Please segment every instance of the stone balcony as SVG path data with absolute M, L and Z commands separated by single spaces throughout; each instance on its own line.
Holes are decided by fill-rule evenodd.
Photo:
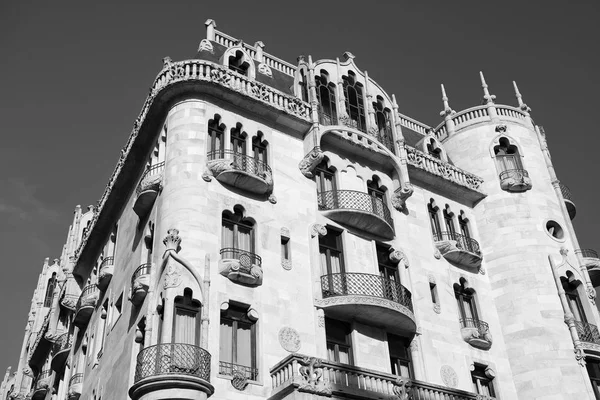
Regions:
M 52 351 L 51 369 L 59 375 L 64 371 L 65 365 L 73 343 L 73 335 L 68 333 L 64 333 L 57 339 L 53 346 Z
M 489 331 L 489 325 L 485 322 L 478 319 L 468 318 L 460 319 L 461 329 L 461 333 L 463 340 L 472 346 L 482 350 L 488 350 L 492 345 L 492 337 Z
M 597 326 L 586 322 L 580 321 L 574 321 L 577 332 L 579 339 L 582 343 L 583 348 L 585 352 L 590 353 L 597 357 L 600 356 L 600 333 Z
M 384 201 L 367 193 L 351 190 L 333 190 L 321 192 L 317 194 L 318 202 L 318 208 L 322 211 L 323 215 L 341 224 L 349 226 L 382 238 L 391 239 L 394 237 L 394 228 L 393 221 L 390 210 Z
M 88 284 L 83 290 L 81 294 L 77 303 L 74 317 L 73 324 L 81 329 L 86 326 L 97 304 L 99 297 L 99 291 L 98 287 L 94 284 Z
M 477 241 L 464 235 L 453 232 L 442 232 L 434 234 L 433 238 L 437 249 L 444 258 L 454 265 L 465 268 L 469 268 L 478 269 L 481 265 L 482 261 L 482 257 L 479 245 Z
M 482 399 L 479 395 L 464 391 L 397 376 L 391 374 L 319 359 L 298 354 L 290 354 L 270 369 L 272 390 L 269 400 L 293 399 L 300 400 L 323 396 L 336 399 L 373 400 L 387 399 L 408 400 L 478 400 Z
M 67 400 L 78 400 L 81 395 L 83 387 L 83 376 L 82 372 L 77 374 L 73 375 L 69 381 L 67 396 Z
M 109 284 L 112 278 L 114 271 L 114 257 L 105 257 L 100 265 L 99 270 L 97 286 L 101 291 L 105 291 Z
M 129 395 L 133 400 L 162 399 L 199 400 L 207 399 L 214 393 L 214 389 L 210 382 L 211 355 L 205 350 L 195 345 L 173 343 L 164 343 L 145 348 L 138 354 L 134 382 L 129 391 Z
M 409 173 L 412 181 L 419 182 L 419 185 L 427 189 L 442 193 L 452 199 L 474 203 L 486 197 L 486 194 L 481 191 L 481 187 L 483 183 L 483 179 L 477 176 L 467 172 L 453 165 L 436 158 L 414 148 L 406 146 L 407 158 Z
M 232 248 L 225 248 L 220 250 L 221 258 L 218 263 L 219 273 L 234 282 L 250 286 L 258 286 L 262 284 L 263 277 L 262 260 L 260 256 L 251 252 L 244 250 Z
M 513 169 L 504 171 L 499 174 L 500 184 L 502 189 L 510 192 L 521 193 L 531 189 L 532 187 L 532 182 L 530 178 L 527 170 L 523 169 Z
M 162 162 L 148 168 L 143 174 L 136 189 L 136 198 L 133 207 L 134 212 L 141 218 L 145 217 L 152 207 L 157 196 L 162 186 L 162 182 L 165 165 L 166 163 Z
M 559 183 L 561 192 L 570 218 L 572 220 L 575 218 L 576 214 L 576 208 L 571 191 L 570 190 L 567 186 L 561 183 Z
M 69 311 L 75 311 L 77 304 L 81 294 L 81 290 L 74 277 L 71 273 L 68 273 L 65 282 L 65 287 L 61 293 L 60 300 L 60 305 L 64 308 Z
M 600 255 L 595 250 L 591 249 L 578 249 L 574 251 L 581 257 L 583 262 L 587 269 L 591 280 L 594 287 L 600 286 Z
M 370 325 L 385 327 L 389 332 L 410 335 L 416 333 L 416 324 L 413 312 L 412 296 L 409 290 L 397 282 L 378 275 L 362 273 L 335 273 L 322 276 L 321 281 L 322 300 L 315 300 L 315 305 L 324 309 L 328 316 L 345 320 L 358 320 Z
M 150 280 L 150 275 L 152 267 L 152 263 L 146 263 L 139 266 L 134 272 L 132 276 L 131 287 L 131 294 L 130 299 L 133 304 L 137 306 L 142 304 L 147 294 L 149 288 Z
M 263 195 L 270 194 L 273 190 L 273 179 L 271 169 L 269 165 L 253 157 L 230 150 L 218 150 L 207 153 L 207 167 L 211 175 L 215 177 L 219 182 L 235 187 L 254 194 Z M 208 179 L 205 175 L 205 179 Z
M 38 376 L 32 391 L 32 400 L 41 400 L 45 399 L 47 394 L 51 388 L 52 380 L 52 370 L 44 370 Z

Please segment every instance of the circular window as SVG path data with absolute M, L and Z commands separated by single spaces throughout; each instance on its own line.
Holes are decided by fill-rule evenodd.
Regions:
M 564 238 L 564 232 L 562 227 L 557 222 L 553 220 L 548 220 L 550 221 L 547 221 L 545 226 L 546 230 L 547 233 L 553 238 L 557 240 L 563 240 Z

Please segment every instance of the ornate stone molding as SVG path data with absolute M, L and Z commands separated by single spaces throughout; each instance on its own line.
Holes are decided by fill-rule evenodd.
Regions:
M 299 384 L 298 391 L 327 396 L 331 396 L 332 392 L 332 389 L 329 383 L 323 380 L 323 371 L 322 362 L 320 359 L 313 357 L 306 357 L 298 361 L 302 365 L 299 369 L 300 378 L 298 384 Z
M 389 257 L 390 261 L 394 263 L 398 263 L 403 262 L 403 263 L 406 269 L 407 268 L 411 265 L 410 264 L 405 254 L 402 250 L 398 250 L 394 249 L 390 252 Z
M 413 185 L 409 183 L 405 183 L 393 193 L 391 199 L 392 206 L 398 211 L 402 211 L 406 209 L 406 200 L 413 194 L 414 190 Z
M 323 160 L 325 156 L 320 147 L 316 145 L 310 152 L 306 154 L 300 162 L 298 166 L 301 172 L 305 177 L 309 178 L 313 178 L 314 176 L 313 172 L 317 165 Z
M 175 252 L 179 252 L 180 248 L 181 238 L 179 235 L 179 231 L 176 229 L 172 228 L 167 231 L 167 235 L 164 239 L 163 242 L 166 247 L 165 251 L 174 250 Z
M 495 131 L 499 133 L 506 133 L 507 129 L 507 125 L 505 124 L 500 124 L 495 127 Z
M 199 45 L 198 51 L 203 52 L 201 51 L 206 51 L 212 53 L 214 53 L 214 49 L 212 43 L 207 39 L 202 39 Z
M 311 237 L 313 238 L 317 236 L 317 235 L 322 237 L 323 236 L 327 235 L 327 231 L 326 227 L 320 224 L 313 224 L 311 230 Z
M 181 272 L 181 267 L 176 264 L 169 263 L 165 277 L 163 287 L 165 289 L 178 287 L 182 281 Z
M 245 389 L 248 385 L 248 380 L 246 376 L 243 372 L 239 371 L 234 371 L 232 377 L 231 381 L 231 385 L 237 390 L 242 391 L 246 390 Z
M 269 77 L 272 77 L 273 75 L 271 68 L 266 64 L 264 63 L 260 63 L 258 67 L 258 72 Z
M 503 190 L 510 192 L 520 193 L 532 189 L 532 182 L 527 171 L 523 169 L 506 170 L 500 174 L 500 185 Z
M 343 304 L 367 304 L 392 309 L 408 316 L 415 322 L 415 318 L 413 312 L 401 304 L 387 299 L 369 296 L 351 295 L 341 296 L 330 297 L 325 299 L 315 300 L 315 305 L 319 307 L 325 307 Z
M 593 286 L 590 285 L 592 284 L 588 284 L 587 289 L 587 294 L 589 299 L 592 304 L 592 305 L 596 305 L 596 292 Z
M 246 285 L 253 286 L 258 286 L 262 285 L 263 275 L 263 270 L 261 266 L 252 262 L 251 257 L 246 257 L 240 256 L 239 259 L 222 259 L 218 261 L 219 273 L 232 281 Z
M 472 346 L 478 348 L 482 350 L 489 350 L 493 343 L 491 334 L 487 327 L 484 329 L 480 327 L 461 327 L 461 334 L 464 341 L 468 343 Z

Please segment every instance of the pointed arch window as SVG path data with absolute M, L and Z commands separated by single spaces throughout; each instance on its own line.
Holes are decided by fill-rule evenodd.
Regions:
M 439 211 L 439 206 L 438 208 L 432 198 L 428 204 L 428 212 L 433 236 L 434 240 L 442 240 L 441 228 L 440 223 L 438 211 Z
M 222 250 L 223 258 L 237 258 L 240 250 L 246 252 L 254 253 L 255 248 L 254 239 L 254 225 L 252 221 L 244 217 L 242 212 L 238 207 L 234 207 L 235 212 L 224 211 L 222 215 L 222 246 L 224 250 L 229 250 L 230 255 L 225 253 Z
M 309 101 L 308 96 L 308 87 L 306 75 L 304 69 L 300 69 L 300 73 L 299 71 L 300 77 L 299 81 L 300 91 L 300 96 L 302 100 L 307 102 Z
M 201 305 L 199 301 L 193 298 L 193 292 L 190 288 L 186 288 L 182 296 L 176 296 L 174 303 L 174 312 L 172 336 L 172 343 L 178 343 L 196 345 L 200 345 L 200 313 Z
M 499 145 L 495 146 L 494 151 L 496 158 L 497 163 L 500 171 L 519 170 L 523 169 L 521 161 L 521 157 L 519 153 L 518 148 L 514 145 L 512 145 L 508 139 L 503 137 L 499 139 Z
M 454 287 L 456 301 L 458 306 L 460 319 L 464 326 L 469 326 L 475 322 L 479 321 L 479 317 L 475 299 L 475 291 L 465 285 L 465 281 L 460 284 L 455 284 Z
M 257 135 L 253 137 L 252 142 L 252 148 L 254 163 L 254 173 L 259 175 L 264 173 L 267 169 L 268 163 L 268 154 L 267 152 L 268 144 L 263 138 L 263 133 L 259 131 Z
M 321 70 L 320 75 L 315 77 L 316 91 L 319 107 L 319 122 L 323 125 L 333 125 L 337 123 L 336 99 L 335 96 L 335 85 L 329 80 L 329 76 L 325 70 Z
M 327 160 L 325 159 L 315 168 L 315 178 L 317 186 L 317 193 L 319 208 L 324 209 L 331 209 L 335 208 L 337 199 L 336 192 L 337 188 L 336 186 L 335 171 L 331 168 L 327 166 Z
M 246 139 L 247 135 L 242 129 L 242 125 L 238 123 L 235 128 L 232 128 L 230 132 L 230 140 L 231 148 L 233 155 L 233 165 L 235 169 L 246 171 Z
M 380 186 L 380 181 L 378 177 L 374 175 L 373 179 L 367 182 L 367 191 L 371 198 L 372 209 L 374 214 L 381 216 L 384 216 L 386 212 L 385 208 L 386 206 L 386 199 L 385 188 Z
M 456 233 L 456 229 L 454 223 L 454 214 L 450 209 L 450 208 L 447 204 L 443 212 L 446 230 L 450 238 L 454 238 L 454 237 Z
M 360 83 L 356 81 L 356 77 L 353 72 L 349 71 L 347 76 L 342 76 L 345 99 L 346 112 L 350 119 L 350 123 L 357 129 L 361 131 L 366 132 L 365 112 L 364 107 L 363 87 Z
M 228 61 L 229 69 L 248 77 L 248 70 L 250 66 L 248 62 L 245 59 L 243 51 L 238 50 L 235 54 L 229 57 Z
M 379 271 L 382 281 L 383 297 L 397 302 L 401 295 L 399 292 L 400 284 L 400 277 L 397 263 L 392 262 L 389 257 L 390 251 L 389 247 L 378 243 L 376 246 L 376 252 Z
M 461 234 L 465 237 L 468 238 L 472 238 L 469 226 L 469 219 L 465 216 L 463 211 L 461 211 L 458 220 Z
M 53 294 L 56 286 L 57 282 L 56 272 L 54 272 L 49 280 L 48 279 L 47 286 L 44 301 L 44 307 L 51 307 L 52 305 Z
M 392 137 L 391 118 L 391 113 L 389 109 L 385 107 L 383 98 L 381 96 L 377 96 L 377 101 L 372 104 L 374 108 L 378 132 L 378 140 L 388 148 L 394 150 L 392 145 L 393 141 Z
M 208 142 L 207 146 L 208 152 L 208 160 L 220 159 L 224 158 L 224 141 L 225 125 L 221 123 L 221 118 L 218 114 L 213 119 L 209 120 L 208 127 Z

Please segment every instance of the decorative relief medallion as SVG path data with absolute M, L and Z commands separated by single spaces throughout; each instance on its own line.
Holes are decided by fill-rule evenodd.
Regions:
M 164 286 L 163 284 L 164 289 L 176 287 L 181 283 L 181 271 L 179 266 L 172 264 L 168 266 L 166 276 L 165 274 Z
M 240 391 L 244 391 L 248 384 L 248 382 L 246 376 L 243 372 L 239 371 L 234 371 L 233 374 L 231 382 L 232 386 L 236 389 Z
M 199 51 L 207 51 L 211 53 L 215 52 L 214 51 L 212 43 L 207 39 L 202 39 L 204 40 L 201 40 L 198 50 Z
M 441 378 L 445 385 L 451 388 L 456 388 L 456 387 L 458 383 L 458 378 L 456 373 L 452 367 L 448 365 L 443 365 L 440 370 Z
M 260 63 L 258 67 L 258 72 L 269 77 L 272 77 L 273 75 L 271 68 L 266 64 L 264 63 Z
M 280 329 L 278 336 L 280 344 L 283 349 L 291 353 L 295 353 L 300 349 L 301 345 L 300 337 L 298 333 L 295 329 L 288 327 L 284 327 Z

